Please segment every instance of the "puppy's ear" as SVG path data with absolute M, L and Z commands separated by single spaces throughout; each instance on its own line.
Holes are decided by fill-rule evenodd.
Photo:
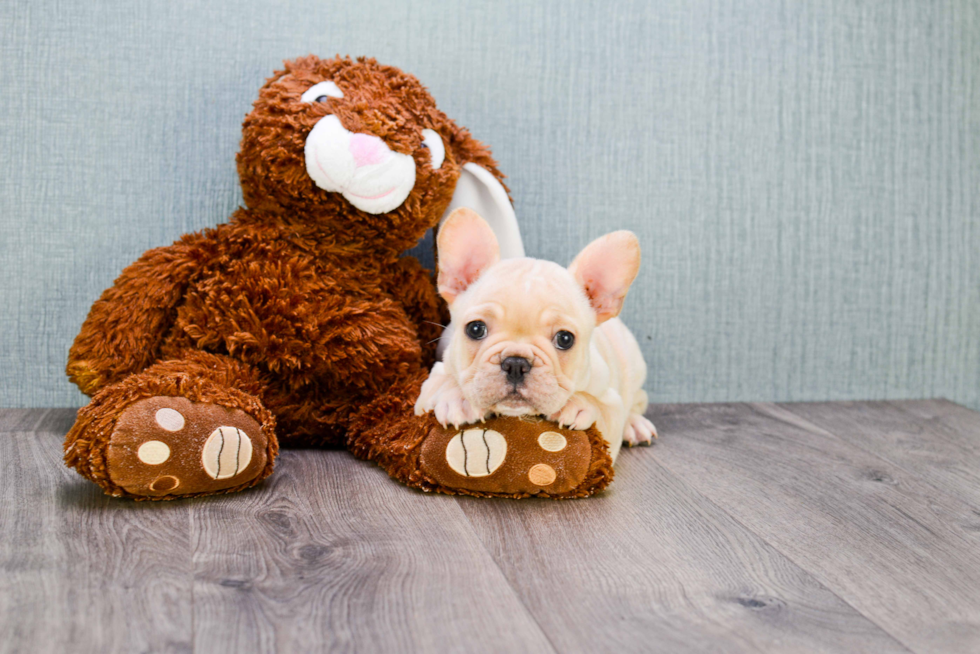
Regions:
M 439 229 L 437 241 L 438 255 L 438 274 L 437 283 L 439 292 L 449 305 L 488 268 L 499 260 L 499 247 L 495 234 L 486 221 L 469 208 L 459 208 L 452 212 Z
M 569 267 L 569 271 L 584 290 L 597 316 L 596 325 L 620 314 L 627 291 L 638 273 L 640 262 L 640 249 L 637 237 L 630 231 L 618 231 L 606 235 L 597 239 L 584 248 Z

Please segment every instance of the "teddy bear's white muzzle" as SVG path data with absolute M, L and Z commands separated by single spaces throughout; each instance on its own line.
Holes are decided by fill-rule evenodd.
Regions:
M 339 192 L 356 208 L 371 214 L 386 213 L 402 205 L 414 186 L 416 171 L 414 158 L 393 151 L 379 138 L 371 134 L 353 133 L 344 128 L 335 115 L 328 115 L 317 122 L 305 141 L 305 156 L 307 172 L 319 188 L 332 192 Z

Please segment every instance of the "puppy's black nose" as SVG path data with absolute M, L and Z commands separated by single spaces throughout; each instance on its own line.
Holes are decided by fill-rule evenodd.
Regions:
M 532 367 L 532 363 L 523 357 L 511 356 L 504 359 L 501 364 L 501 368 L 507 376 L 508 382 L 515 385 L 523 382 L 524 378 L 530 371 Z

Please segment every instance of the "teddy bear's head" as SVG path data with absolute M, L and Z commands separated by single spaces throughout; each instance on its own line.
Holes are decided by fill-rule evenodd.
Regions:
M 436 108 L 433 98 L 415 77 L 371 59 L 336 58 L 323 60 L 311 55 L 290 61 L 263 86 L 251 112 L 244 121 L 242 144 L 237 160 L 246 205 L 260 213 L 310 225 L 339 242 L 369 242 L 378 249 L 400 252 L 410 247 L 455 206 L 469 206 L 488 219 L 512 256 L 523 255 L 517 224 L 499 171 L 487 148 Z

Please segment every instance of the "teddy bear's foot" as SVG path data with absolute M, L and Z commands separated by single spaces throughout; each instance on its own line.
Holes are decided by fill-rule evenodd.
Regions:
M 165 496 L 212 493 L 243 485 L 257 479 L 267 467 L 267 441 L 258 422 L 243 411 L 214 404 L 192 402 L 182 397 L 155 396 L 139 401 L 125 409 L 120 415 L 109 439 L 105 454 L 106 470 L 111 481 L 131 495 L 161 498 Z
M 417 373 L 392 386 L 389 392 L 362 406 L 350 419 L 347 448 L 356 456 L 376 462 L 394 478 L 412 487 L 441 493 L 518 498 L 535 496 L 558 498 L 587 497 L 605 488 L 613 479 L 612 459 L 608 445 L 594 425 L 583 431 L 560 428 L 556 423 L 543 419 L 498 417 L 460 428 L 442 428 L 432 412 L 418 416 L 414 414 L 413 406 L 427 375 L 421 368 Z
M 187 352 L 183 358 L 163 361 L 99 391 L 88 405 L 79 410 L 77 421 L 65 438 L 65 463 L 103 488 L 108 494 L 139 499 L 164 499 L 230 492 L 250 487 L 271 474 L 278 451 L 274 417 L 259 400 L 254 372 L 243 364 L 226 357 L 199 352 Z
M 605 442 L 593 427 L 586 431 L 560 428 L 553 422 L 541 420 L 501 417 L 482 423 L 456 428 L 431 427 L 420 448 L 419 467 L 425 481 L 442 491 L 477 495 L 523 497 L 534 495 L 552 497 L 586 497 L 605 487 L 612 480 L 612 462 Z

